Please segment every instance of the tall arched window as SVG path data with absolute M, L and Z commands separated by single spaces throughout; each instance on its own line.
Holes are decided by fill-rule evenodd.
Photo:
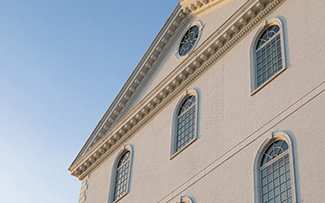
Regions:
M 294 175 L 293 174 L 294 167 L 293 163 L 291 142 L 289 143 L 287 138 L 285 140 L 283 136 L 278 136 L 272 138 L 262 149 L 259 153 L 255 173 L 255 178 L 259 181 L 255 182 L 256 186 L 255 197 L 256 195 L 256 203 L 291 203 L 295 202 Z M 289 137 L 286 135 L 288 139 Z
M 271 144 L 265 152 L 262 159 L 260 172 L 261 174 L 261 178 L 262 202 L 292 202 L 291 176 L 288 149 L 288 145 L 285 141 L 281 140 L 277 140 Z
M 267 81 L 270 78 L 280 70 L 282 69 L 282 55 L 281 50 L 280 29 L 278 25 L 272 25 L 265 30 L 262 34 L 258 41 L 256 48 L 256 76 L 257 80 L 256 86 L 257 88 Z
M 189 95 L 191 96 L 188 96 L 180 107 L 177 119 L 177 131 L 176 148 L 176 152 L 183 148 L 189 142 L 194 139 L 195 133 L 195 111 L 196 111 L 195 107 L 196 103 L 196 99 L 194 95 Z
M 197 93 L 195 90 L 191 89 L 192 90 L 188 90 L 186 95 L 181 99 L 179 104 L 176 110 L 175 119 L 174 130 L 173 135 L 174 133 L 172 144 L 172 151 L 171 155 L 175 154 L 179 152 L 195 140 L 197 135 L 197 110 L 198 112 L 197 103 L 198 105 Z
M 113 169 L 111 185 L 111 199 L 110 203 L 111 202 L 115 202 L 124 196 L 129 192 L 130 179 L 131 175 L 132 154 L 132 148 L 130 145 L 126 145 L 122 151 L 119 154 L 116 160 L 115 161 Z
M 251 51 L 251 55 L 252 61 L 251 60 L 252 68 L 252 92 L 253 92 L 266 84 L 275 77 L 281 72 L 285 69 L 285 57 L 283 31 L 282 24 L 279 19 L 271 19 L 264 25 L 256 35 L 252 45 Z

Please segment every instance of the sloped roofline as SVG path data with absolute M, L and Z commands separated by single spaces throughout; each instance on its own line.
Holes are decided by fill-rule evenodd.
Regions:
M 145 53 L 115 98 L 109 107 L 96 126 L 76 157 L 72 163 L 69 168 L 80 158 L 93 143 L 93 142 L 97 142 L 96 137 L 99 138 L 103 137 L 116 123 L 124 117 L 129 108 L 128 108 L 132 103 L 130 99 L 140 85 L 147 74 L 148 70 L 151 69 L 157 58 L 160 53 L 166 45 L 168 41 L 173 35 L 175 30 L 179 27 L 180 23 L 186 16 L 182 11 L 179 3 L 178 3 L 169 17 Z

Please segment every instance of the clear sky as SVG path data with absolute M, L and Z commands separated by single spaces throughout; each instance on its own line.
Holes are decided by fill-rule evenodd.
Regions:
M 163 1 L 141 0 L 137 1 L 87 0 L 0 0 L 0 162 L 1 183 L 0 188 L 0 202 L 7 203 L 67 203 L 78 202 L 81 182 L 76 178 L 70 175 L 68 168 L 96 125 L 107 109 L 177 4 L 179 0 Z

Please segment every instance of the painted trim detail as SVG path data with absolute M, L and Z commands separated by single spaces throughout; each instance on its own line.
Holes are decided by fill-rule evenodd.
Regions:
M 179 4 L 175 9 L 175 10 L 169 18 L 166 23 L 152 43 L 127 81 L 124 85 L 111 105 L 105 113 L 73 162 L 70 167 L 70 168 L 98 142 L 101 138 L 105 137 L 108 132 L 125 116 L 135 99 L 156 69 L 164 58 L 183 29 L 188 21 L 183 19 L 187 16 L 181 11 Z
M 204 42 L 195 50 L 195 54 L 192 54 L 184 61 L 153 90 L 145 98 L 111 129 L 107 131 L 106 135 L 95 144 L 90 150 L 86 152 L 80 157 L 73 162 L 69 169 L 72 175 L 77 176 L 80 180 L 95 168 L 108 156 L 126 140 L 130 137 L 148 121 L 167 104 L 203 73 L 207 70 L 233 47 L 253 28 L 270 13 L 287 0 L 256 0 L 246 2 L 244 6 L 239 9 L 231 18 L 218 29 Z

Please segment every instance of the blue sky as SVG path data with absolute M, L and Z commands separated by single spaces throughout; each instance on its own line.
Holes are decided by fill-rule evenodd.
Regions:
M 2 183 L 0 185 L 1 202 L 8 203 L 65 203 L 78 202 L 80 187 L 80 181 L 70 175 L 68 168 L 96 125 L 127 79 L 171 13 L 178 1 L 152 1 L 148 0 L 136 1 L 123 1 L 99 0 L 95 1 L 77 0 L 13 0 L 0 2 L 0 154 Z

